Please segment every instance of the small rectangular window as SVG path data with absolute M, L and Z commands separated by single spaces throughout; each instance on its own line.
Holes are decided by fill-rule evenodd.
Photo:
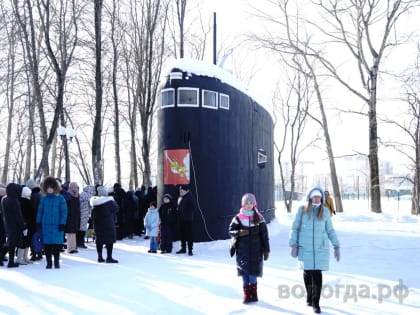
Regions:
M 202 105 L 204 108 L 208 108 L 217 109 L 218 107 L 218 97 L 217 92 L 207 90 L 203 90 L 202 93 Z
M 178 100 L 177 105 L 180 107 L 198 107 L 199 105 L 199 89 L 197 88 L 178 88 Z
M 229 95 L 224 94 L 220 93 L 220 108 L 222 108 L 228 110 L 229 110 L 230 107 L 229 102 Z
M 163 89 L 161 92 L 161 107 L 163 108 L 170 107 L 174 107 L 175 105 L 175 96 L 174 89 L 172 88 L 168 89 Z

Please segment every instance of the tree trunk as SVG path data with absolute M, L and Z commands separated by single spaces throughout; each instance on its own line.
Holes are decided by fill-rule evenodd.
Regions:
M 102 48 L 101 41 L 101 23 L 103 0 L 95 0 L 94 4 L 95 6 L 95 56 L 96 60 L 95 71 L 95 106 L 96 110 L 93 129 L 92 142 L 92 157 L 93 179 L 95 184 L 103 184 L 103 178 L 101 148 L 102 124 L 102 120 L 101 116 L 102 110 L 102 93 L 103 95 L 102 86 L 101 63 Z
M 370 75 L 371 86 L 370 87 L 369 112 L 368 114 L 369 122 L 369 154 L 370 176 L 371 212 L 381 213 L 381 201 L 380 180 L 379 173 L 378 150 L 377 122 L 376 104 L 377 98 L 376 92 L 377 90 L 377 85 L 378 65 L 375 63 L 371 70 Z
M 115 35 L 116 7 L 116 0 L 113 0 L 113 9 L 111 19 L 111 38 L 113 50 L 113 61 L 112 78 L 112 82 L 114 102 L 114 132 L 115 150 L 114 155 L 115 159 L 116 177 L 116 182 L 121 183 L 121 171 L 120 148 L 120 140 L 119 133 L 120 135 L 119 114 L 118 93 L 117 82 L 118 60 L 118 52 L 116 40 Z
M 6 94 L 7 96 L 7 106 L 8 116 L 7 127 L 6 142 L 4 159 L 3 168 L 2 179 L 2 183 L 8 183 L 8 174 L 9 170 L 11 141 L 12 131 L 12 120 L 14 112 L 14 102 L 15 80 L 15 28 L 13 24 L 11 31 L 8 35 L 8 40 L 9 44 L 7 64 Z
M 322 125 L 326 146 L 329 163 L 331 180 L 332 184 L 335 203 L 335 207 L 337 212 L 343 212 L 343 208 L 340 191 L 335 164 L 335 162 L 331 140 L 329 133 L 328 122 L 326 114 L 323 100 L 318 82 L 317 76 L 313 68 L 309 62 L 305 53 L 304 56 L 306 64 L 310 70 L 312 80 L 314 83 L 315 90 L 322 118 Z M 323 188 L 326 189 L 326 187 Z

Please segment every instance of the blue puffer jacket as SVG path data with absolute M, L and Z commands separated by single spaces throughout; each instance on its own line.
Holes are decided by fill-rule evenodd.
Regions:
M 61 195 L 57 195 L 53 193 L 49 193 L 41 199 L 38 209 L 37 218 L 36 220 L 37 224 L 41 224 L 41 228 L 42 238 L 44 244 L 62 244 L 64 239 L 64 232 L 59 230 L 59 224 L 65 225 L 67 218 L 67 206 L 64 197 Z
M 325 206 L 323 209 L 323 214 L 322 218 L 318 218 L 317 215 L 319 206 L 313 205 L 312 204 L 310 212 L 305 212 L 305 206 L 299 207 L 293 223 L 289 241 L 289 245 L 292 246 L 298 244 L 298 259 L 300 268 L 306 270 L 329 270 L 330 249 L 329 245 L 329 241 L 332 243 L 334 247 L 339 247 L 340 245 L 333 227 L 329 211 Z M 302 216 L 302 221 L 299 233 L 298 232 L 299 223 Z

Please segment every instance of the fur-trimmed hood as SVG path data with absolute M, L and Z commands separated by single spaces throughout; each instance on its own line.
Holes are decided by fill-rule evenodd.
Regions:
M 110 201 L 115 201 L 113 197 L 111 196 L 92 196 L 94 197 L 90 198 L 90 203 L 92 207 L 97 206 L 99 206 L 106 203 Z
M 45 178 L 42 184 L 42 189 L 44 194 L 47 194 L 47 189 L 48 187 L 52 187 L 54 189 L 54 193 L 57 194 L 59 194 L 61 189 L 57 181 L 54 177 L 50 176 L 49 176 Z

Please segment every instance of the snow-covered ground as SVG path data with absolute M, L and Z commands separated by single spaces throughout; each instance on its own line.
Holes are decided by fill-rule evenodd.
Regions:
M 80 250 L 77 255 L 61 254 L 61 269 L 45 270 L 45 260 L 34 264 L 12 269 L 0 266 L 0 314 L 179 314 L 311 314 L 313 310 L 304 304 L 302 271 L 296 269 L 296 260 L 289 256 L 288 237 L 293 215 L 284 213 L 279 202 L 275 220 L 269 224 L 271 255 L 264 267 L 264 276 L 258 281 L 259 302 L 248 305 L 242 304 L 241 280 L 237 277 L 234 260 L 228 255 L 228 240 L 195 244 L 194 256 L 170 254 L 147 254 L 149 241 L 138 237 L 117 242 L 113 253 L 119 264 L 97 264 L 94 244 L 88 243 L 88 249 Z M 334 217 L 333 222 L 341 244 L 341 260 L 338 264 L 332 257 L 329 271 L 324 273 L 324 288 L 321 306 L 323 314 L 420 314 L 420 218 L 409 215 L 410 202 L 383 199 L 384 214 L 374 214 L 369 211 L 368 200 L 344 201 L 345 212 Z M 176 243 L 174 249 L 180 247 Z

